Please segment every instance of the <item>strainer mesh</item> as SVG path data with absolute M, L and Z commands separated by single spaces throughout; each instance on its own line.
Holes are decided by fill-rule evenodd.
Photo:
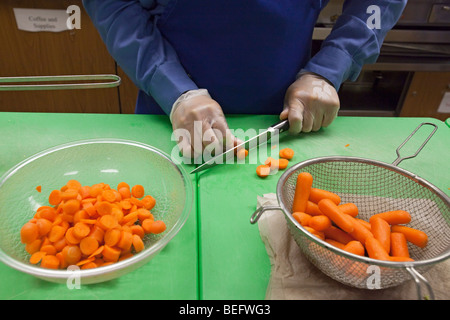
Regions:
M 370 262 L 339 252 L 334 252 L 326 248 L 323 242 L 306 235 L 289 215 L 291 211 L 297 177 L 300 172 L 307 171 L 314 177 L 313 187 L 327 190 L 337 193 L 341 198 L 341 203 L 353 202 L 359 207 L 358 217 L 367 221 L 371 215 L 381 212 L 401 209 L 410 212 L 412 219 L 408 226 L 419 229 L 427 233 L 429 240 L 427 247 L 422 249 L 409 243 L 410 256 L 416 261 L 421 261 L 438 258 L 449 253 L 450 249 L 450 209 L 448 198 L 440 196 L 430 184 L 399 168 L 374 161 L 358 159 L 331 159 L 323 158 L 315 161 L 307 161 L 292 168 L 291 172 L 286 172 L 285 178 L 280 180 L 278 190 L 280 203 L 285 208 L 289 228 L 295 240 L 308 259 L 328 276 L 342 283 L 359 288 L 366 288 L 372 285 L 367 283 L 377 278 L 378 283 L 373 282 L 372 287 L 381 289 L 397 285 L 412 278 L 405 268 L 380 265 L 374 260 Z M 433 264 L 420 263 L 415 269 L 421 273 L 428 271 Z M 379 272 L 380 278 L 370 277 Z

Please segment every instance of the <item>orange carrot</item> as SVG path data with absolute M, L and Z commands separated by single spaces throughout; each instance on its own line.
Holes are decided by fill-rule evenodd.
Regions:
M 318 204 L 321 200 L 325 199 L 329 199 L 337 205 L 339 205 L 341 201 L 341 197 L 334 193 L 329 191 L 316 188 L 311 188 L 309 199 L 313 202 Z
M 290 148 L 283 148 L 285 149 L 281 149 L 279 153 L 280 158 L 285 158 L 283 159 L 291 160 L 293 158 L 294 154 L 294 150 Z
M 84 255 L 88 256 L 94 252 L 98 249 L 99 245 L 98 241 L 93 237 L 85 237 L 80 241 L 80 245 L 79 246 L 82 253 Z
M 326 238 L 334 240 L 344 244 L 344 245 L 353 240 L 355 239 L 347 233 L 338 228 L 334 226 L 331 226 L 331 227 L 323 231 L 325 235 Z
M 398 232 L 403 233 L 407 241 L 421 248 L 427 247 L 426 246 L 428 242 L 428 237 L 426 233 L 424 232 L 410 227 L 397 225 L 393 225 L 391 228 L 392 233 L 393 232 Z
M 318 231 L 323 231 L 331 227 L 331 221 L 329 217 L 325 215 L 320 215 L 311 217 L 309 222 L 309 226 Z
M 371 216 L 369 220 L 374 218 L 379 217 L 383 219 L 391 225 L 404 224 L 409 223 L 411 220 L 411 216 L 407 211 L 401 210 L 395 210 L 393 211 L 389 211 L 376 214 Z
M 41 237 L 47 235 L 50 231 L 53 225 L 52 226 L 52 222 L 44 218 L 40 218 L 36 220 L 36 225 L 38 228 L 39 237 Z
M 104 190 L 102 193 L 102 198 L 106 201 L 111 202 L 111 203 L 116 201 L 116 195 L 113 190 L 109 189 L 110 190 Z
M 132 244 L 132 232 L 122 231 L 121 234 L 119 241 L 117 244 L 117 247 L 124 250 L 128 250 L 131 248 Z
M 58 205 L 61 201 L 62 200 L 61 196 L 62 192 L 59 190 L 53 190 L 50 194 L 48 200 L 50 204 L 54 206 Z
M 44 268 L 54 269 L 58 269 L 60 263 L 58 258 L 56 256 L 52 255 L 46 255 L 43 257 L 42 258 L 40 266 Z
M 143 205 L 144 203 L 144 208 L 148 210 L 152 210 L 155 206 L 156 205 L 156 201 L 151 195 L 147 195 L 142 199 Z
M 74 227 L 73 232 L 74 236 L 80 239 L 81 239 L 87 236 L 90 232 L 90 227 L 86 224 L 82 222 L 79 222 L 74 225 Z
M 330 244 L 340 249 L 344 249 L 346 245 L 340 242 L 329 238 L 325 238 L 325 241 Z
M 70 199 L 64 203 L 63 208 L 64 212 L 71 215 L 76 213 L 80 208 L 80 204 L 81 205 L 79 201 L 75 199 Z
M 323 198 L 318 204 L 319 208 L 323 214 L 327 216 L 332 221 L 340 228 L 344 231 L 350 233 L 354 230 L 353 223 L 349 218 L 353 218 L 351 216 L 343 214 L 339 209 L 335 202 L 328 198 Z
M 303 226 L 308 226 L 310 221 L 312 217 L 309 215 L 305 213 L 301 212 L 294 212 L 293 215 L 294 219 Z
M 355 218 L 355 220 L 362 224 L 365 227 L 369 230 L 371 230 L 371 226 L 370 222 L 363 220 L 364 219 Z
M 313 216 L 319 215 L 323 215 L 323 214 L 320 210 L 317 204 L 313 202 L 308 200 L 307 203 L 306 207 L 305 212 L 306 213 Z
M 304 228 L 312 234 L 319 238 L 319 239 L 324 240 L 325 240 L 325 236 L 323 232 L 321 231 L 315 230 L 315 229 L 308 226 L 304 226 Z
M 359 211 L 357 206 L 353 203 L 344 203 L 346 204 L 342 204 L 338 205 L 339 209 L 344 213 L 349 215 L 353 217 L 355 217 L 358 215 Z
M 68 244 L 75 245 L 80 243 L 80 238 L 76 237 L 74 234 L 74 227 L 69 227 L 71 228 L 68 228 L 65 234 L 65 239 Z
M 36 264 L 40 262 L 43 257 L 48 253 L 45 252 L 38 251 L 34 253 L 33 253 L 30 258 L 29 261 L 31 264 Z
M 119 226 L 119 225 L 116 219 L 111 215 L 103 215 L 99 220 L 99 226 L 106 231 L 106 230 L 114 228 Z
M 121 235 L 121 231 L 118 229 L 110 229 L 106 231 L 104 237 L 104 243 L 109 246 L 114 246 L 119 242 Z
M 73 265 L 80 261 L 82 254 L 80 249 L 79 246 L 75 245 L 68 245 L 62 250 L 62 254 L 64 259 L 68 264 L 69 265 Z
M 136 198 L 142 198 L 144 195 L 144 191 L 145 191 L 143 186 L 141 185 L 134 185 L 131 190 L 132 196 Z
M 390 257 L 389 258 L 389 254 L 386 251 L 383 246 L 377 239 L 372 236 L 366 239 L 365 243 L 365 247 L 367 251 L 369 257 L 375 259 L 388 261 Z
M 256 173 L 259 177 L 264 178 L 265 178 L 270 175 L 270 166 L 263 164 L 265 165 L 261 165 L 257 166 L 256 171 Z
M 82 184 L 78 181 L 74 179 L 69 180 L 66 184 L 67 188 L 69 189 L 80 190 L 82 186 Z
M 343 250 L 347 251 L 347 252 L 362 256 L 364 256 L 365 252 L 365 249 L 362 243 L 356 240 L 353 240 L 346 244 Z
M 297 177 L 295 190 L 292 209 L 292 212 L 305 212 L 306 210 L 307 202 L 309 198 L 310 194 L 312 188 L 313 178 L 311 174 L 307 172 L 301 172 Z
M 107 245 L 104 245 L 104 248 L 102 252 L 103 259 L 107 262 L 117 262 L 120 256 L 121 252 L 120 250 L 114 247 L 111 247 Z
M 391 235 L 391 239 L 390 243 L 391 247 L 390 254 L 391 256 L 400 257 L 410 257 L 409 251 L 406 238 L 404 234 L 399 232 L 392 232 Z
M 373 237 L 373 235 L 370 230 L 353 217 L 347 215 L 348 218 L 353 221 L 353 225 L 354 229 L 353 231 L 349 233 L 350 236 L 359 241 L 363 244 L 365 245 L 365 242 L 368 237 Z
M 241 148 L 243 149 L 238 150 L 236 156 L 237 154 L 237 159 L 241 160 L 245 159 L 248 155 L 248 150 L 244 149 L 246 148 Z
M 374 237 L 380 242 L 387 253 L 390 253 L 390 249 L 391 229 L 389 224 L 383 219 L 379 217 L 374 217 L 376 218 L 370 219 L 371 229 L 371 231 Z
M 55 242 L 59 240 L 64 237 L 66 231 L 64 227 L 58 225 L 54 225 L 51 230 L 48 237 L 51 242 Z
M 25 250 L 31 255 L 39 251 L 42 242 L 41 239 L 37 239 L 32 242 L 27 244 L 26 243 Z
M 145 232 L 148 233 L 158 234 L 163 232 L 166 230 L 166 226 L 164 222 L 160 220 L 156 220 L 156 221 L 149 219 L 147 219 L 142 222 L 142 226 Z
M 42 190 L 42 185 L 41 187 L 40 185 L 36 187 L 36 190 L 40 193 Z
M 136 252 L 141 252 L 144 248 L 144 243 L 139 235 L 135 234 L 133 235 L 132 236 L 132 244 Z

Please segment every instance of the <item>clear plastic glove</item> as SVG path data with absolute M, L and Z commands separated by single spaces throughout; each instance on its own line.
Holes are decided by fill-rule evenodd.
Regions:
M 174 132 L 178 133 L 178 147 L 183 157 L 190 158 L 197 158 L 201 156 L 217 154 L 227 150 L 241 143 L 230 131 L 222 109 L 217 102 L 213 100 L 206 89 L 199 89 L 186 92 L 174 103 L 170 116 Z
M 317 131 L 322 127 L 326 127 L 331 124 L 336 117 L 340 106 L 339 97 L 334 87 L 326 80 L 321 76 L 311 73 L 302 73 L 293 84 L 287 89 L 284 101 L 284 108 L 280 116 L 281 120 L 289 119 L 289 133 L 296 134 L 303 132 Z

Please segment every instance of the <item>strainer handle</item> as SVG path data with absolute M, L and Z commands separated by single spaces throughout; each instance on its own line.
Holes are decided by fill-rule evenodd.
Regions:
M 419 125 L 403 142 L 396 150 L 397 158 L 392 164 L 395 166 L 398 166 L 400 162 L 406 159 L 414 158 L 423 148 L 433 135 L 436 131 L 438 127 L 434 124 L 429 122 L 424 122 Z M 415 154 L 409 156 L 403 157 L 401 157 L 400 153 L 400 149 L 404 146 L 417 131 L 424 125 L 430 125 L 434 127 L 433 131 L 430 134 L 427 138 L 415 153 Z
M 412 276 L 416 286 L 418 298 L 419 300 L 423 300 L 424 296 L 422 295 L 422 291 L 421 284 L 423 283 L 426 287 L 428 291 L 429 295 L 426 300 L 435 300 L 435 297 L 431 286 L 425 277 L 422 275 L 412 267 L 406 267 L 406 269 L 410 274 Z
M 259 219 L 264 212 L 270 210 L 283 210 L 278 206 L 260 206 L 252 215 L 250 219 L 250 223 L 253 224 L 255 224 Z

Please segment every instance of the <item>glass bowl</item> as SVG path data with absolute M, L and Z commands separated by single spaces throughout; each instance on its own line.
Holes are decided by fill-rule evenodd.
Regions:
M 111 280 L 134 270 L 145 264 L 159 253 L 180 230 L 189 216 L 193 202 L 193 189 L 191 180 L 183 168 L 173 162 L 167 154 L 151 146 L 133 141 L 113 139 L 94 139 L 74 142 L 54 147 L 39 153 L 23 161 L 12 168 L 1 177 L 0 184 L 0 260 L 10 267 L 48 281 L 63 283 L 77 275 L 81 284 L 96 283 Z M 146 194 L 151 194 L 156 200 L 156 205 L 152 210 L 153 215 L 166 223 L 167 229 L 161 234 L 147 234 L 144 239 L 145 249 L 128 259 L 102 267 L 74 271 L 48 269 L 29 263 L 29 255 L 25 250 L 25 246 L 20 240 L 20 228 L 33 217 L 38 207 L 48 204 L 48 196 L 52 189 L 59 189 L 71 179 L 76 179 L 83 185 L 91 185 L 102 182 L 109 184 L 113 189 L 121 180 L 131 185 L 140 184 L 144 186 Z M 41 186 L 41 193 L 36 190 L 36 186 Z

